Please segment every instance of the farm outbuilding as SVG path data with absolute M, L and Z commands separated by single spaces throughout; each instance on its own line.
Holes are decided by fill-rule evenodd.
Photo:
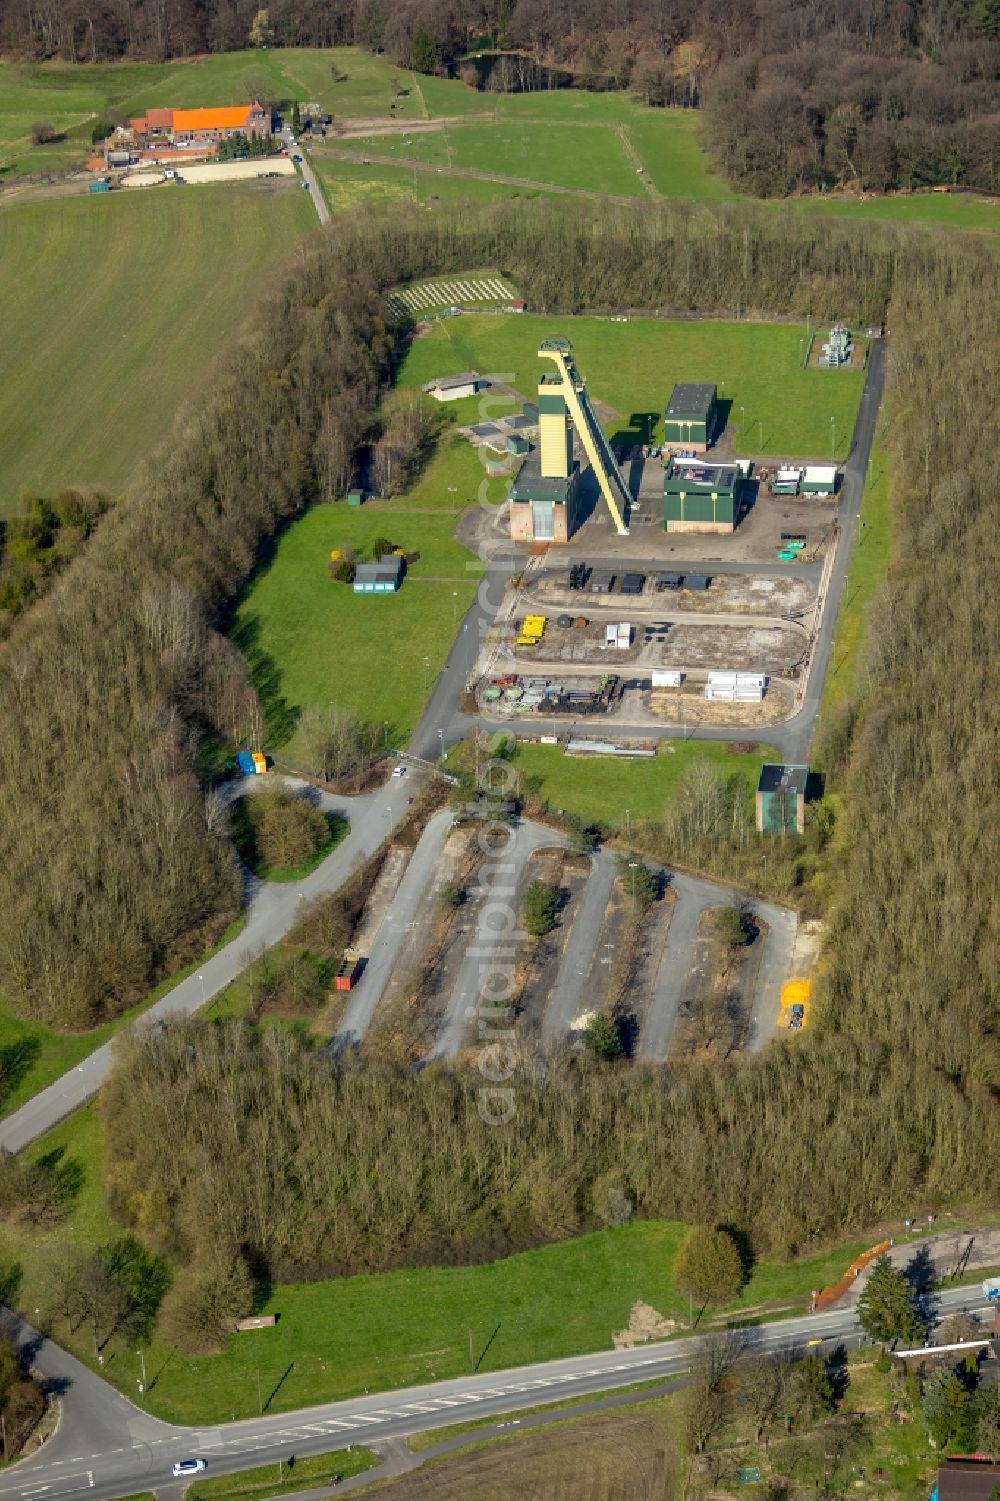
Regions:
M 761 770 L 756 796 L 756 829 L 762 833 L 804 833 L 804 812 L 809 771 L 807 766 L 764 763 Z
M 718 416 L 716 386 L 712 384 L 682 382 L 675 385 L 664 415 L 664 447 L 671 449 L 677 448 L 695 452 L 706 452 L 713 439 Z
M 439 401 L 457 400 L 477 394 L 487 383 L 476 371 L 468 371 L 453 375 L 440 377 L 424 386 L 422 390 Z
M 668 463 L 664 479 L 664 525 L 667 532 L 712 533 L 730 533 L 734 531 L 738 512 L 741 478 L 738 467 L 734 464 L 711 464 L 703 460 L 672 457 Z

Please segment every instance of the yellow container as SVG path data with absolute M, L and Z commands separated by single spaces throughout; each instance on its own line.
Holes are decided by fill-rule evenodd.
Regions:
M 266 757 L 260 753 L 251 753 L 257 773 L 262 774 L 266 773 L 267 769 Z

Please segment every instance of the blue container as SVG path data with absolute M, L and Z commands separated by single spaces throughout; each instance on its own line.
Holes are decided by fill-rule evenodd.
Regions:
M 256 774 L 256 769 L 252 754 L 247 751 L 241 751 L 237 753 L 237 763 L 241 773 L 248 776 Z

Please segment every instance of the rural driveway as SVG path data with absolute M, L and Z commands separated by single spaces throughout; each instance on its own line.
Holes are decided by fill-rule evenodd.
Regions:
M 308 152 L 304 150 L 301 141 L 295 147 L 291 144 L 293 133 L 289 125 L 283 125 L 281 135 L 289 151 L 289 156 L 295 155 L 301 157 L 297 165 L 319 219 L 321 226 L 326 227 L 331 221 L 330 211 L 320 185 L 310 162 Z
M 334 891 L 372 855 L 406 814 L 408 805 L 407 778 L 393 779 L 374 793 L 352 798 L 323 793 L 319 799 L 325 808 L 343 813 L 351 822 L 348 835 L 310 875 L 297 882 L 276 885 L 247 877 L 245 926 L 237 938 L 209 958 L 200 967 L 142 1015 L 145 1022 L 193 1014 L 240 975 L 257 951 L 271 947 L 291 929 L 302 903 Z M 107 1043 L 0 1123 L 0 1148 L 16 1153 L 96 1094 L 112 1064 L 112 1045 Z M 230 799 L 245 787 L 237 784 Z
M 513 941 L 523 937 L 518 926 L 519 910 L 517 894 L 530 856 L 541 848 L 565 847 L 565 837 L 553 830 L 529 820 L 514 826 L 512 840 L 507 853 L 487 858 L 487 863 L 495 866 L 498 879 L 491 883 L 477 919 L 474 939 L 466 948 L 442 1024 L 427 1058 L 428 1062 L 456 1057 L 464 1044 L 471 1019 L 475 1017 L 484 983 L 493 962 L 502 953 L 509 958 Z M 507 908 L 516 917 L 513 926 L 500 928 L 483 922 L 499 908 Z
M 557 1044 L 568 1034 L 577 1015 L 588 1007 L 581 993 L 590 970 L 595 948 L 600 936 L 605 912 L 611 897 L 616 871 L 614 859 L 607 851 L 601 850 L 592 857 L 592 868 L 575 916 L 553 989 L 542 1021 L 542 1038 L 546 1043 Z
M 403 942 L 416 917 L 420 903 L 433 881 L 436 867 L 453 822 L 451 809 L 443 809 L 433 815 L 422 834 L 376 936 L 360 980 L 352 993 L 341 1024 L 330 1046 L 335 1050 L 359 1045 L 364 1037 L 395 965 Z

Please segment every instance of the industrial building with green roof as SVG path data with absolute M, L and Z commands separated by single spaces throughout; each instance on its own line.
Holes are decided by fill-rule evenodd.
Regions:
M 672 457 L 667 463 L 664 479 L 664 527 L 669 532 L 730 533 L 734 531 L 740 508 L 741 474 L 737 464 L 712 464 L 700 459 L 687 459 Z
M 718 415 L 716 388 L 714 384 L 691 383 L 683 382 L 675 385 L 664 415 L 664 447 L 678 448 L 704 453 L 713 441 Z

